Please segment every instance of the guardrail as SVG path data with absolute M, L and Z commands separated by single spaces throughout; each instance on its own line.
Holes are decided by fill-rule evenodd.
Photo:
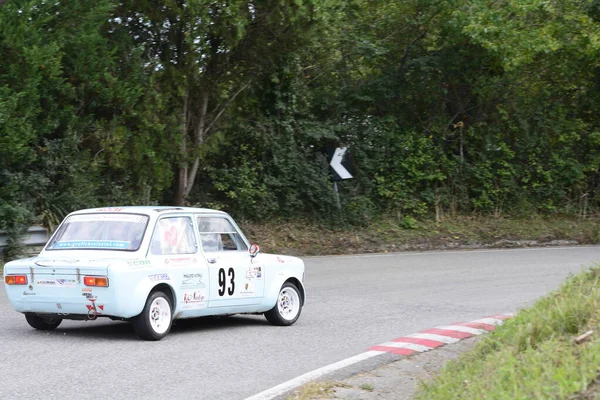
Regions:
M 41 226 L 32 226 L 28 228 L 27 233 L 23 237 L 23 242 L 26 246 L 31 247 L 41 247 L 45 245 L 49 239 L 50 235 L 47 229 Z M 2 253 L 4 248 L 7 244 L 8 234 L 4 231 L 0 230 L 0 254 Z

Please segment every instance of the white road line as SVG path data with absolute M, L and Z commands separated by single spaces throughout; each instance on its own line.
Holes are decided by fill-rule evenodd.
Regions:
M 543 247 L 527 248 L 505 249 L 479 250 L 470 250 L 468 249 L 451 251 L 437 250 L 423 252 L 413 251 L 382 253 L 367 254 L 345 255 L 311 256 L 301 257 L 304 259 L 319 259 L 324 258 L 331 259 L 329 258 L 344 259 L 361 258 L 380 257 L 403 256 L 419 256 L 447 254 L 481 253 L 511 252 L 524 251 L 540 251 L 563 250 L 569 250 L 585 248 L 596 248 L 599 246 L 591 245 L 586 246 L 577 246 L 555 247 Z
M 247 398 L 244 400 L 267 400 L 272 399 L 300 386 L 325 375 L 351 365 L 385 353 L 387 352 L 379 351 L 368 351 L 358 355 L 309 372 L 298 377 L 269 389 Z
M 465 326 L 453 325 L 449 325 L 445 326 L 439 326 L 435 328 L 438 329 L 457 331 L 467 333 L 475 335 L 479 335 L 487 332 L 486 330 L 473 328 Z
M 460 339 L 444 336 L 436 334 L 426 333 L 419 333 L 415 334 L 408 335 L 405 337 L 410 337 L 424 339 L 431 340 L 443 343 L 448 344 L 456 343 L 460 341 Z
M 433 348 L 427 346 L 410 343 L 398 342 L 386 342 L 377 346 L 380 346 L 398 348 L 404 348 L 414 350 L 420 352 L 424 352 L 432 349 Z

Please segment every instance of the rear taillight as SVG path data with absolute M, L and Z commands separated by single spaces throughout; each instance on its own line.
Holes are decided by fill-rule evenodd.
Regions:
M 104 276 L 85 276 L 84 279 L 84 283 L 86 286 L 107 287 L 109 286 L 108 278 Z
M 27 276 L 25 275 L 9 275 L 5 276 L 5 283 L 9 285 L 25 285 L 28 283 Z

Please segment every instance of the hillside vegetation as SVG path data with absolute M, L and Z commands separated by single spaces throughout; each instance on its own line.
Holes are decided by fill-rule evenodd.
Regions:
M 583 219 L 598 212 L 600 173 L 600 7 L 598 1 L 484 0 L 260 0 L 81 1 L 6 0 L 0 3 L 0 227 L 8 231 L 16 244 L 22 227 L 39 222 L 52 229 L 69 210 L 105 205 L 170 204 L 221 208 L 255 224 L 276 220 L 307 220 L 331 229 L 371 226 L 373 222 L 392 214 L 410 228 L 417 221 L 436 221 L 477 216 L 493 218 L 567 215 Z M 339 183 L 339 210 L 330 179 L 326 149 L 349 147 L 352 179 Z M 9 258 L 17 255 L 17 249 L 8 248 Z

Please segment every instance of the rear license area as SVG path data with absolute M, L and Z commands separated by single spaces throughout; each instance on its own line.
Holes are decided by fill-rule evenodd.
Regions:
M 49 274 L 33 273 L 33 277 L 29 274 L 30 280 L 27 285 L 21 286 L 22 293 L 20 297 L 24 307 L 28 311 L 42 313 L 56 313 L 86 315 L 91 313 L 98 315 L 104 313 L 106 300 L 110 297 L 111 289 L 106 275 L 92 275 L 89 270 L 84 273 L 80 272 L 75 274 L 61 274 L 55 273 Z M 98 282 L 103 286 L 94 286 Z

